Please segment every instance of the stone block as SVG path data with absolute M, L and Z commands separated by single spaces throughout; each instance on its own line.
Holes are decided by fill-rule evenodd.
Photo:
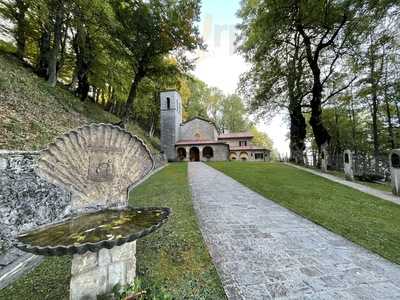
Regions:
M 112 250 L 103 248 L 98 253 L 98 265 L 100 266 L 109 265 L 112 261 L 112 256 L 111 251 Z
M 321 171 L 323 172 L 327 172 L 328 168 L 329 152 L 328 154 L 327 146 L 329 145 L 325 144 L 321 146 Z
M 91 252 L 87 252 L 81 255 L 77 254 L 76 253 L 73 257 L 71 269 L 71 273 L 73 276 L 76 275 L 84 273 L 94 269 L 97 268 L 98 264 L 98 254 L 96 253 Z
M 131 284 L 133 283 L 136 276 L 136 259 L 126 262 L 126 278 L 127 284 Z
M 127 263 L 120 261 L 122 262 L 119 262 L 113 263 L 108 266 L 108 290 L 112 290 L 113 287 L 118 284 L 121 286 L 123 286 L 127 285 Z
M 71 277 L 70 288 L 70 300 L 96 300 L 98 295 L 101 295 L 107 293 L 108 283 L 108 269 L 107 265 L 102 267 L 97 267 L 87 272 L 80 274 L 74 275 Z
M 344 158 L 344 171 L 346 180 L 353 181 L 354 181 L 353 163 L 353 159 L 351 150 L 345 150 L 343 160 Z
M 123 261 L 128 261 L 134 259 L 135 259 L 136 249 L 136 242 L 134 241 L 135 242 L 126 243 L 120 246 L 115 247 L 111 249 L 110 249 L 112 257 L 112 261 L 114 262 Z
M 399 196 L 400 194 L 400 149 L 394 149 L 390 152 L 389 157 L 390 169 L 391 173 L 391 177 L 392 193 Z
M 6 158 L 2 157 L 0 157 L 0 170 L 4 170 L 7 169 L 8 165 L 8 160 Z

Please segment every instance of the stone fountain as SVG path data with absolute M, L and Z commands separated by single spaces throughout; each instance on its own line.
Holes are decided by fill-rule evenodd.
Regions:
M 63 188 L 71 193 L 72 215 L 62 221 L 42 226 L 20 234 L 17 238 L 16 246 L 25 251 L 40 255 L 73 255 L 71 272 L 70 299 L 95 299 L 98 295 L 110 293 L 115 285 L 123 286 L 132 283 L 135 277 L 136 265 L 136 240 L 154 231 L 167 221 L 170 212 L 169 208 L 128 208 L 128 196 L 129 188 L 136 184 L 153 170 L 154 162 L 149 150 L 142 140 L 117 126 L 105 124 L 93 124 L 76 129 L 63 135 L 41 152 L 36 173 L 48 181 Z

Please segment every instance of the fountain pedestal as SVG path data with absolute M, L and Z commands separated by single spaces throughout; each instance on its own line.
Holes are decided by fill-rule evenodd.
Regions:
M 111 249 L 101 249 L 98 253 L 88 252 L 81 254 L 74 254 L 72 262 L 71 272 L 70 293 L 70 299 L 73 300 L 85 299 L 90 300 L 96 300 L 96 296 L 105 294 L 112 290 L 118 283 L 121 286 L 129 285 L 134 281 L 136 269 L 136 241 L 117 246 Z
M 111 292 L 116 285 L 123 286 L 132 284 L 135 277 L 136 265 L 136 240 L 154 231 L 167 221 L 170 212 L 169 208 L 128 208 L 128 189 L 141 180 L 153 170 L 154 161 L 148 148 L 139 138 L 116 126 L 104 124 L 92 124 L 72 131 L 58 138 L 41 152 L 38 162 L 37 174 L 50 182 L 71 192 L 71 204 L 73 215 L 70 219 L 47 225 L 19 235 L 16 246 L 22 250 L 41 255 L 58 255 L 73 254 L 70 288 L 70 300 L 90 300 Z

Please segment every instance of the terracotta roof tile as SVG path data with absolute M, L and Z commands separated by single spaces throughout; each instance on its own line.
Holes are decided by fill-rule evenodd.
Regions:
M 193 145 L 210 144 L 222 144 L 227 145 L 226 143 L 218 141 L 212 140 L 178 140 L 175 145 Z
M 249 132 L 240 132 L 236 133 L 232 133 L 220 134 L 218 138 L 219 139 L 223 139 L 240 138 L 251 138 L 255 137 Z
M 261 146 L 258 146 L 251 145 L 247 146 L 231 146 L 230 149 L 232 151 L 240 151 L 263 150 L 270 151 L 270 150 Z

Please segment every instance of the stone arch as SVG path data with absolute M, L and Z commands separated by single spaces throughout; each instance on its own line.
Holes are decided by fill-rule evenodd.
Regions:
M 205 157 L 206 159 L 210 159 L 214 156 L 214 152 L 212 147 L 208 146 L 206 146 L 205 148 L 204 146 L 202 153 L 204 158 Z
M 400 155 L 396 153 L 392 153 L 391 156 L 391 162 L 392 168 L 400 168 Z
M 177 157 L 179 161 L 182 161 L 186 159 L 187 155 L 186 149 L 181 147 L 177 149 Z
M 245 161 L 247 161 L 249 159 L 248 154 L 247 152 L 241 152 L 239 156 L 240 160 Z
M 200 161 L 200 153 L 199 148 L 195 147 L 191 147 L 190 150 L 189 155 L 190 153 L 190 161 Z
M 233 152 L 229 154 L 229 160 L 237 160 L 237 156 L 235 152 L 234 154 Z

